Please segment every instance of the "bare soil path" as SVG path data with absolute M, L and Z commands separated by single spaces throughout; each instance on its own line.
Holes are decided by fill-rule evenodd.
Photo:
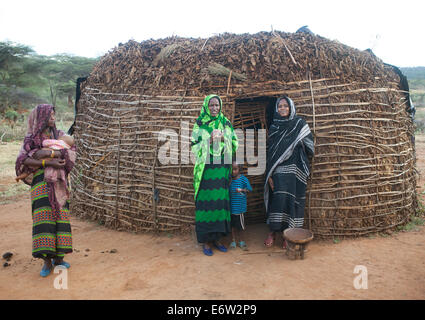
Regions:
M 0 274 L 0 299 L 238 299 L 425 299 L 425 226 L 415 226 L 411 231 L 394 233 L 390 235 L 346 240 L 335 243 L 331 241 L 312 241 L 305 260 L 289 260 L 280 248 L 281 242 L 277 242 L 274 248 L 266 249 L 262 244 L 267 232 L 266 225 L 247 226 L 246 236 L 249 252 L 244 252 L 239 249 L 225 253 L 215 251 L 212 257 L 204 256 L 192 236 L 158 236 L 147 234 L 135 234 L 111 230 L 92 222 L 72 217 L 73 239 L 75 252 L 65 258 L 72 265 L 68 272 L 68 290 L 55 290 L 54 283 L 58 274 L 53 273 L 46 278 L 38 276 L 43 262 L 31 258 L 31 215 L 29 195 L 0 206 L 0 254 L 10 251 L 14 253 L 9 267 L 2 267 L 5 260 L 1 259 Z M 424 203 L 425 165 L 425 136 L 420 136 L 417 140 L 418 169 L 424 173 L 418 183 L 418 192 Z M 356 276 L 354 269 L 358 264 L 367 267 L 368 289 L 356 289 L 353 282 Z

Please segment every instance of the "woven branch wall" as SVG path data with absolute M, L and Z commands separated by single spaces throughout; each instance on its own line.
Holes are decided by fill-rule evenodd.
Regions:
M 190 39 L 174 38 L 138 43 L 132 41 L 113 50 L 101 60 L 83 86 L 78 108 L 75 135 L 78 147 L 77 163 L 72 173 L 72 210 L 79 216 L 97 220 L 113 228 L 137 231 L 185 231 L 194 223 L 193 179 L 193 165 L 189 163 L 190 152 L 171 155 L 176 162 L 164 166 L 157 160 L 162 142 L 158 142 L 158 131 L 168 128 L 184 136 L 190 134 L 206 94 L 215 93 L 222 96 L 224 112 L 236 128 L 246 128 L 255 123 L 257 127 L 266 127 L 266 104 L 255 98 L 275 98 L 286 93 L 295 101 L 298 114 L 306 119 L 314 135 L 316 153 L 312 165 L 312 173 L 308 183 L 304 226 L 311 229 L 319 237 L 356 236 L 394 228 L 407 222 L 409 215 L 414 212 L 416 179 L 412 120 L 408 113 L 405 92 L 400 90 L 398 75 L 370 53 L 362 52 L 317 36 L 301 34 L 261 33 L 254 35 L 225 35 L 207 39 Z M 264 222 L 264 210 L 262 199 L 264 176 L 248 176 L 255 188 L 248 201 L 249 222 Z M 179 151 L 186 141 L 178 141 Z M 181 126 L 189 120 L 190 126 Z

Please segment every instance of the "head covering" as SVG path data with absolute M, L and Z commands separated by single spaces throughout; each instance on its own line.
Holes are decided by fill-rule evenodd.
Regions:
M 218 95 L 212 94 L 205 97 L 200 114 L 195 123 L 193 128 L 191 142 L 191 147 L 192 151 L 195 155 L 194 178 L 194 187 L 195 193 L 194 197 L 196 198 L 203 175 L 206 161 L 209 161 L 208 156 L 219 156 L 230 157 L 229 161 L 228 161 L 231 166 L 231 158 L 236 152 L 238 145 L 237 137 L 229 120 L 224 115 L 222 112 L 222 101 Z M 209 108 L 209 103 L 212 98 L 217 98 L 220 105 L 220 110 L 216 117 L 212 117 Z M 223 138 L 218 144 L 214 143 L 210 144 L 211 134 L 214 129 L 222 130 Z
M 294 118 L 296 115 L 296 111 L 294 103 L 289 97 L 285 96 L 282 97 L 277 99 L 275 106 L 275 110 L 274 114 L 273 119 L 285 121 L 294 119 Z M 289 113 L 289 117 L 282 117 L 278 112 L 278 108 L 280 101 L 284 100 L 283 99 L 287 101 L 290 110 Z
M 222 123 L 225 118 L 222 112 L 222 102 L 221 98 L 217 95 L 212 94 L 205 97 L 201 111 L 197 121 L 200 122 L 205 125 L 210 125 L 208 124 L 212 123 L 214 129 L 218 129 L 219 124 L 221 121 Z M 220 107 L 220 109 L 217 115 L 218 116 L 213 117 L 210 112 L 209 105 L 210 100 L 212 99 L 215 98 L 219 101 Z
M 25 172 L 30 173 L 27 177 L 23 179 L 24 183 L 31 185 L 34 172 L 39 168 L 30 168 L 24 164 L 25 160 L 32 157 L 35 153 L 43 147 L 43 142 L 51 138 L 57 139 L 65 133 L 56 129 L 55 125 L 48 127 L 48 123 L 52 112 L 56 111 L 52 105 L 42 104 L 32 110 L 28 118 L 28 129 L 21 149 L 16 161 L 15 169 L 17 176 Z M 61 154 L 60 158 L 65 160 L 65 166 L 58 170 L 51 167 L 46 167 L 44 173 L 44 181 L 48 184 L 49 190 L 49 203 L 56 214 L 69 197 L 69 192 L 67 186 L 66 177 L 72 169 L 75 163 L 76 156 L 75 152 L 76 148 L 74 144 L 70 149 L 60 149 Z M 43 132 L 49 127 L 50 137 Z
M 313 136 L 308 125 L 304 119 L 296 115 L 296 109 L 293 101 L 288 96 L 283 96 L 277 100 L 275 109 L 273 121 L 269 129 L 268 142 L 267 162 L 266 165 L 266 178 L 264 188 L 264 196 L 266 211 L 268 207 L 269 191 L 268 177 L 269 178 L 277 166 L 291 157 L 294 151 L 296 146 L 300 144 L 304 146 L 307 150 L 302 149 L 305 154 L 306 151 L 310 154 L 314 154 Z M 282 99 L 285 99 L 290 107 L 290 112 L 289 117 L 282 117 L 277 111 L 277 106 Z M 303 166 L 302 170 L 306 173 L 307 177 L 309 174 L 308 166 Z M 304 154 L 302 158 L 307 158 Z
M 28 126 L 27 135 L 31 135 L 35 145 L 40 147 L 42 144 L 42 139 L 41 135 L 43 131 L 47 128 L 48 124 L 52 111 L 54 112 L 55 110 L 53 106 L 48 104 L 41 104 L 33 109 L 28 118 Z M 52 133 L 54 134 L 54 138 L 57 139 L 58 135 L 56 124 L 51 129 Z
M 47 127 L 51 114 L 54 110 L 54 106 L 47 104 L 41 104 L 32 110 L 28 118 L 28 124 L 27 133 L 24 139 L 22 147 L 18 155 L 15 165 L 15 170 L 17 176 L 25 172 L 31 172 L 30 168 L 25 166 L 24 162 L 28 157 L 32 157 L 35 152 L 41 149 L 43 140 L 48 137 L 43 134 L 43 132 Z M 54 138 L 57 139 L 59 134 L 55 125 L 49 129 Z M 23 180 L 26 184 L 30 184 L 32 180 L 32 175 Z

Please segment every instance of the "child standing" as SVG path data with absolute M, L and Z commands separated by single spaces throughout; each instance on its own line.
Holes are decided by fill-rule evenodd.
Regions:
M 232 167 L 232 180 L 230 186 L 230 195 L 231 217 L 232 237 L 232 241 L 229 248 L 233 249 L 237 247 L 237 242 L 242 250 L 247 250 L 247 246 L 245 242 L 241 237 L 241 230 L 245 230 L 244 214 L 247 210 L 247 200 L 246 193 L 253 191 L 248 179 L 244 175 L 240 173 L 241 166 L 234 161 L 233 160 Z

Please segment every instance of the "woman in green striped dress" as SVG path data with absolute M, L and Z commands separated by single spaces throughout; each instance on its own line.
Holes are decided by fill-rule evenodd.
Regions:
M 28 130 L 21 149 L 16 161 L 16 172 L 17 176 L 25 175 L 23 182 L 31 186 L 31 195 L 33 226 L 32 253 L 33 257 L 43 259 L 45 263 L 39 275 L 45 277 L 50 274 L 53 265 L 61 265 L 69 269 L 70 264 L 63 260 L 65 254 L 72 252 L 72 238 L 69 217 L 68 189 L 66 181 L 59 181 L 54 178 L 57 170 L 65 170 L 65 180 L 75 162 L 75 146 L 68 150 L 64 149 L 55 151 L 43 149 L 43 141 L 47 139 L 57 139 L 66 133 L 55 128 L 55 111 L 52 105 L 42 104 L 33 109 L 28 118 Z
M 238 144 L 236 135 L 230 122 L 222 113 L 222 102 L 219 96 L 215 95 L 210 95 L 205 98 L 200 115 L 196 121 L 193 128 L 191 143 L 192 152 L 196 155 L 196 160 L 194 171 L 195 223 L 195 228 L 198 242 L 202 244 L 204 254 L 210 256 L 213 254 L 212 247 L 216 247 L 219 251 L 226 252 L 227 248 L 219 240 L 230 232 L 230 216 L 229 187 L 231 175 L 231 170 L 232 158 L 236 151 Z

